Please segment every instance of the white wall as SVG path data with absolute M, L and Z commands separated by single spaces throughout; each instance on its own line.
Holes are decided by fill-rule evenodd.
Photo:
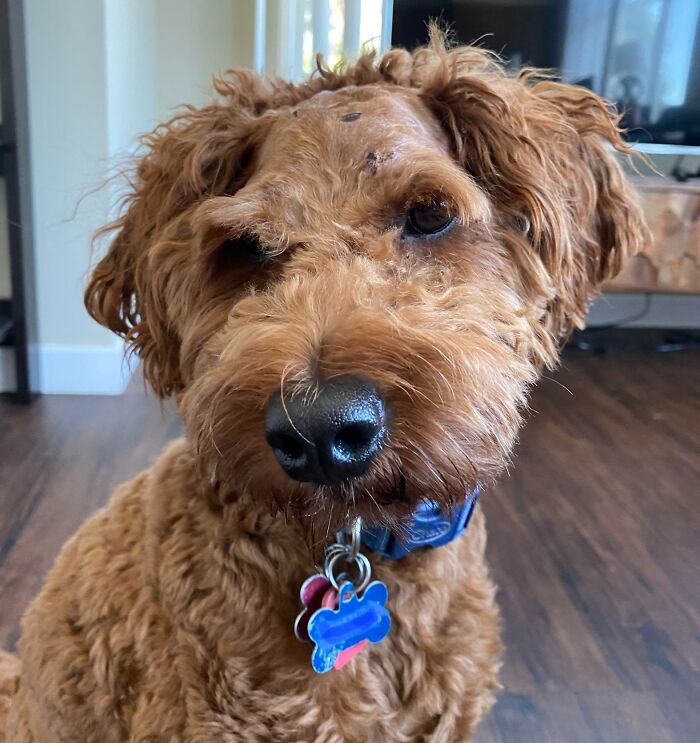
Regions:
M 121 392 L 130 375 L 124 368 L 122 342 L 88 318 L 81 296 L 91 260 L 90 241 L 95 230 L 111 218 L 120 189 L 116 181 L 103 185 L 129 159 L 139 135 L 170 115 L 170 109 L 182 103 L 201 103 L 208 100 L 212 74 L 235 65 L 252 65 L 253 0 L 99 0 L 24 0 L 27 57 L 38 333 L 39 389 L 44 392 L 63 392 L 108 394 Z M 8 352 L 0 360 L 0 391 L 7 387 Z M 0 276 L 6 276 L 5 257 L 0 234 Z M 0 277 L 0 297 L 10 291 Z
M 39 390 L 46 392 L 118 393 L 129 376 L 124 374 L 121 342 L 89 318 L 82 304 L 82 289 L 89 265 L 91 236 L 108 219 L 113 189 L 103 187 L 117 154 L 133 137 L 132 130 L 152 125 L 152 115 L 133 116 L 139 106 L 130 104 L 131 98 L 140 103 L 139 92 L 149 79 L 144 73 L 154 64 L 139 58 L 141 51 L 135 43 L 141 22 L 148 19 L 148 3 L 129 0 L 73 0 L 69 4 L 43 0 L 25 0 L 25 13 L 32 189 L 34 227 L 38 345 L 35 351 L 39 368 Z M 140 74 L 128 79 L 138 65 Z
M 89 257 L 90 236 L 103 222 L 108 209 L 108 194 L 104 189 L 87 197 L 78 209 L 79 199 L 104 182 L 110 152 L 107 127 L 108 96 L 104 43 L 105 5 L 93 0 L 73 0 L 70 4 L 56 3 L 51 0 L 26 0 L 25 12 L 32 190 L 33 203 L 40 388 L 49 392 L 71 388 L 70 376 L 58 379 L 54 370 L 70 368 L 70 358 L 90 348 L 102 353 L 111 351 L 116 361 L 120 356 L 114 338 L 88 318 L 82 304 L 82 288 Z M 103 379 L 92 391 L 111 391 L 117 386 L 114 379 Z
M 153 128 L 157 123 L 159 113 L 157 103 L 158 90 L 157 79 L 158 74 L 154 39 L 158 25 L 157 0 L 107 0 L 105 7 L 104 41 L 106 57 L 108 149 L 113 158 L 124 157 L 132 153 L 137 135 Z
M 207 0 L 203 2 L 188 0 L 156 0 L 157 12 L 156 47 L 158 75 L 157 103 L 159 116 L 163 119 L 168 118 L 176 107 L 184 103 L 202 104 L 211 100 L 211 82 L 214 75 L 236 66 L 252 66 L 253 40 L 254 0 Z

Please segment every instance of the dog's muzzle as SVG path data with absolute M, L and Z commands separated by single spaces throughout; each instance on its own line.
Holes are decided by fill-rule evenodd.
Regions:
M 278 390 L 269 397 L 266 415 L 266 439 L 285 472 L 297 481 L 321 484 L 339 484 L 346 480 L 364 474 L 382 447 L 386 434 L 386 413 L 384 403 L 375 386 L 363 378 L 346 375 L 323 382 L 313 394 L 298 388 L 285 397 Z

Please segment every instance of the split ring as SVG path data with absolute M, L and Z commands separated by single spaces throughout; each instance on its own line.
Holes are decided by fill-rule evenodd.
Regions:
M 336 551 L 328 557 L 325 568 L 326 576 L 334 589 L 339 590 L 340 584 L 346 579 L 352 582 L 355 592 L 359 593 L 364 590 L 369 583 L 371 576 L 371 566 L 367 557 L 363 554 L 358 552 L 353 559 L 348 551 L 347 555 L 344 551 Z M 356 582 L 349 578 L 349 576 L 344 572 L 336 576 L 334 571 L 338 563 L 342 557 L 346 563 L 354 562 L 358 569 L 358 573 Z

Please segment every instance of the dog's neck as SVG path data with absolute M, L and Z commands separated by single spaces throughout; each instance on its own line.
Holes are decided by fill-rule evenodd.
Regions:
M 172 493 L 177 489 L 177 495 L 152 497 L 148 504 L 148 517 L 154 532 L 163 535 L 173 528 L 169 525 L 178 517 L 187 516 L 189 536 L 216 546 L 219 557 L 224 560 L 229 553 L 238 557 L 255 553 L 260 566 L 264 565 L 266 575 L 277 588 L 296 591 L 301 583 L 316 566 L 322 564 L 324 548 L 335 538 L 333 532 L 324 528 L 313 533 L 300 519 L 271 511 L 268 504 L 261 504 L 248 494 L 222 490 L 216 482 L 204 476 L 189 442 L 182 440 L 173 444 L 153 470 L 154 493 Z M 389 530 L 369 530 L 364 534 L 365 550 L 372 558 L 387 556 L 395 559 L 383 561 L 388 569 L 405 561 L 396 559 L 410 553 L 411 561 L 424 558 L 432 561 L 432 553 L 441 553 L 444 549 L 417 550 L 426 545 L 438 546 L 451 541 L 464 531 L 473 513 L 477 492 L 448 519 L 428 510 L 422 514 L 423 520 L 412 542 L 396 540 Z M 160 551 L 162 542 L 152 547 Z
M 460 537 L 467 529 L 480 494 L 480 487 L 478 486 L 472 491 L 467 493 L 463 502 L 450 510 L 441 509 L 439 505 L 427 499 L 420 502 L 399 535 L 387 527 L 363 527 L 361 531 L 361 541 L 364 547 L 381 557 L 391 560 L 398 560 L 419 549 L 441 547 Z M 252 497 L 225 491 L 214 475 L 209 477 L 208 501 L 223 510 L 226 503 L 241 500 L 245 503 L 245 509 L 257 510 Z M 330 528 L 326 530 L 325 538 L 308 540 L 309 531 L 302 528 L 302 532 L 306 535 L 311 555 L 320 555 L 333 538 Z M 282 516 L 287 524 L 287 516 Z

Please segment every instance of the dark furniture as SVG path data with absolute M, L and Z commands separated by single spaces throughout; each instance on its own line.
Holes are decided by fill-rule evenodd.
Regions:
M 5 179 L 7 224 L 10 258 L 11 298 L 0 300 L 0 345 L 13 347 L 16 382 L 15 399 L 26 404 L 32 400 L 32 389 L 36 387 L 36 371 L 30 350 L 36 347 L 36 327 L 33 276 L 33 255 L 29 155 L 29 136 L 23 14 L 22 0 L 0 0 L 0 77 L 2 112 L 2 123 L 0 127 L 0 177 Z

